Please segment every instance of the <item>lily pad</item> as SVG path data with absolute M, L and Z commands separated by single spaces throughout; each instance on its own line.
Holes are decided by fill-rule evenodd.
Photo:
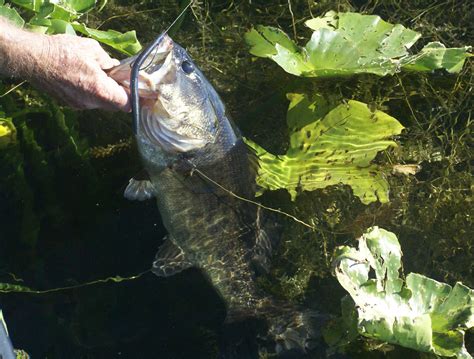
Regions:
M 133 55 L 141 50 L 141 45 L 136 36 L 136 32 L 134 30 L 123 33 L 113 30 L 109 30 L 105 31 L 92 29 L 85 26 L 84 24 L 75 22 L 76 23 L 72 23 L 72 27 L 77 31 L 111 47 L 127 55 Z
M 446 48 L 441 43 L 435 42 L 427 44 L 419 54 L 411 55 L 407 52 L 422 35 L 399 24 L 394 25 L 384 21 L 377 15 L 364 15 L 356 13 L 337 13 L 332 11 L 327 13 L 322 17 L 307 20 L 306 25 L 314 30 L 310 40 L 304 47 L 299 47 L 282 31 L 276 28 L 263 26 L 257 26 L 245 34 L 246 41 L 250 46 L 250 53 L 259 57 L 268 57 L 275 61 L 286 71 L 297 76 L 312 77 L 344 76 L 362 73 L 370 73 L 382 76 L 396 73 L 404 68 L 414 71 L 429 71 L 437 69 L 445 69 L 450 72 L 460 72 L 466 58 L 472 55 L 467 52 L 472 48 L 467 46 L 460 48 Z
M 456 283 L 454 287 L 415 273 L 408 274 L 404 282 L 400 275 L 402 252 L 397 237 L 392 233 L 377 227 L 369 229 L 359 240 L 359 249 L 344 246 L 338 248 L 334 266 L 337 279 L 352 298 L 357 315 L 357 330 L 363 336 L 421 351 L 449 357 L 471 358 L 464 345 L 464 331 L 474 326 L 474 291 L 460 283 Z
M 286 188 L 294 201 L 299 192 L 303 190 L 311 191 L 333 185 L 346 184 L 351 186 L 355 195 L 359 197 L 363 203 L 367 204 L 378 200 L 383 203 L 389 200 L 389 185 L 381 168 L 371 162 L 379 151 L 396 146 L 396 143 L 388 138 L 400 133 L 403 127 L 396 119 L 380 111 L 372 111 L 365 103 L 354 101 L 332 107 L 320 97 L 312 100 L 302 94 L 289 94 L 290 104 L 286 121 L 291 129 L 289 150 L 283 155 L 273 155 L 247 138 L 247 144 L 255 150 L 259 158 L 260 165 L 257 182 L 261 188 L 271 190 Z

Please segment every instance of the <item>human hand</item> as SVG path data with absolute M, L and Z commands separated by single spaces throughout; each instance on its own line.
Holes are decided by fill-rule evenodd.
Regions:
M 60 101 L 76 109 L 97 109 L 130 111 L 130 101 L 126 90 L 106 74 L 104 70 L 109 69 L 119 64 L 118 60 L 112 59 L 95 40 L 69 35 L 54 35 L 52 36 L 42 36 L 43 44 L 35 62 L 35 70 L 30 72 L 30 81 Z

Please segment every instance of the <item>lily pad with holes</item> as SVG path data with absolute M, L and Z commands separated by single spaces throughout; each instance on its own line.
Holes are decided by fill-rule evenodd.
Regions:
M 474 291 L 460 283 L 456 283 L 454 287 L 415 273 L 409 273 L 404 281 L 400 276 L 402 252 L 397 237 L 392 233 L 377 227 L 368 230 L 359 240 L 358 249 L 346 246 L 338 247 L 333 265 L 338 281 L 349 294 L 341 303 L 345 306 L 351 298 L 357 331 L 363 336 L 421 351 L 448 357 L 454 357 L 466 359 L 471 358 L 464 345 L 464 334 L 467 329 L 474 327 Z M 345 312 L 349 312 L 346 307 Z M 334 337 L 330 339 L 334 342 Z
M 382 168 L 371 162 L 378 152 L 397 145 L 390 137 L 400 133 L 403 127 L 396 119 L 381 111 L 371 110 L 365 103 L 350 100 L 347 104 L 331 105 L 318 96 L 313 100 L 302 94 L 289 94 L 290 105 L 287 116 L 287 121 L 290 128 L 290 145 L 286 154 L 282 155 L 271 154 L 255 143 L 247 139 L 247 144 L 257 152 L 260 165 L 257 182 L 263 190 L 287 189 L 293 201 L 301 190 L 311 191 L 333 185 L 346 184 L 352 187 L 353 192 L 363 203 L 367 204 L 376 201 L 389 202 L 389 186 Z
M 460 48 L 447 48 L 439 42 L 428 43 L 418 54 L 411 55 L 408 51 L 422 35 L 399 24 L 391 24 L 374 15 L 364 15 L 356 13 L 337 13 L 332 11 L 327 13 L 323 16 L 306 21 L 306 25 L 314 31 L 310 39 L 304 47 L 300 47 L 296 44 L 282 31 L 276 28 L 263 26 L 257 26 L 245 34 L 246 41 L 250 46 L 250 53 L 256 56 L 270 58 L 280 65 L 285 71 L 294 75 L 306 77 L 319 77 L 342 76 L 364 73 L 369 73 L 382 76 L 396 73 L 403 69 L 414 71 L 430 71 L 443 68 L 449 72 L 459 72 L 469 54 L 471 47 L 467 46 Z

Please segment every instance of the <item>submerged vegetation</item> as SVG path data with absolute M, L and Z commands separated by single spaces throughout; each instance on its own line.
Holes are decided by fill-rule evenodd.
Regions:
M 267 1 L 212 2 L 195 1 L 185 19 L 172 29 L 175 40 L 185 46 L 224 99 L 239 128 L 261 153 L 265 147 L 259 183 L 263 188 L 287 190 L 267 191 L 258 199 L 266 205 L 283 210 L 314 226 L 312 230 L 279 216 L 278 221 L 284 224 L 283 238 L 274 256 L 272 273 L 259 279 L 262 287 L 274 295 L 340 316 L 339 302 L 345 293 L 331 274 L 334 249 L 340 245 L 355 247 L 354 239 L 376 224 L 396 233 L 404 252 L 404 271 L 417 273 L 453 285 L 458 281 L 474 288 L 474 236 L 470 208 L 473 204 L 469 138 L 472 125 L 472 61 L 467 58 L 465 45 L 473 43 L 468 2 L 449 0 L 444 2 L 377 0 L 365 2 L 276 0 L 270 7 Z M 120 198 L 128 178 L 139 170 L 127 115 L 119 116 L 93 111 L 76 113 L 60 106 L 26 84 L 3 79 L 0 85 L 0 249 L 0 281 L 42 289 L 69 286 L 109 276 L 127 276 L 147 270 L 163 233 L 154 204 L 136 205 Z M 119 350 L 126 353 L 156 353 L 156 337 L 164 358 L 216 357 L 216 342 L 223 315 L 222 304 L 199 274 L 193 272 L 166 280 L 144 277 L 128 284 L 95 286 L 37 298 L 21 294 L 2 294 L 0 302 L 16 345 L 40 357 L 64 357 L 71 353 L 93 357 L 112 357 Z M 381 60 L 380 71 L 357 71 L 360 75 L 341 78 L 300 78 L 287 74 L 275 62 L 252 58 L 243 36 L 255 27 L 260 35 L 270 25 L 278 36 L 284 36 L 293 51 L 274 60 L 284 68 L 300 53 L 296 43 L 307 43 L 314 30 L 324 33 L 338 32 L 333 11 L 377 15 L 407 35 L 405 45 Z M 131 30 L 135 29 L 143 44 L 152 39 L 168 25 L 187 1 L 166 2 L 114 0 L 99 9 L 94 2 L 66 20 L 59 5 L 48 5 L 49 12 L 28 8 L 29 1 L 0 2 L 0 13 L 20 17 L 50 33 L 75 32 L 94 37 L 119 52 L 130 54 L 140 49 Z M 320 167 L 319 159 L 307 153 L 347 161 L 352 152 L 338 153 L 338 129 L 328 124 L 353 105 L 369 117 L 375 114 L 388 124 L 386 132 L 377 127 L 356 127 L 357 139 L 372 143 L 363 167 L 376 170 L 376 176 L 366 175 L 358 188 L 346 174 L 337 176 L 337 161 L 325 169 L 322 186 L 318 178 L 302 180 L 298 160 L 309 168 Z M 343 349 L 354 358 L 424 358 L 428 355 L 384 343 L 395 343 L 388 334 L 353 337 Z M 314 138 L 327 125 L 336 133 L 326 132 L 332 151 L 315 147 L 305 153 Z M 49 328 L 36 340 L 28 337 L 32 327 Z M 427 64 L 425 56 L 407 55 L 408 46 L 411 54 L 444 53 Z M 467 352 L 474 353 L 474 334 L 466 333 Z M 450 55 L 439 43 L 455 49 L 456 61 L 445 61 Z M 34 313 L 37 319 L 24 328 L 25 313 Z M 407 176 L 396 170 L 403 168 L 418 168 L 418 173 Z M 404 65 L 385 60 L 406 56 L 411 60 Z M 343 43 L 349 60 L 357 47 Z M 296 169 L 284 166 L 292 155 Z M 310 76 L 335 75 L 317 70 Z M 189 303 L 189 297 L 202 297 L 197 303 Z M 182 342 L 188 343 L 189 352 L 183 353 Z M 379 52 L 375 45 L 366 59 Z M 344 315 L 355 312 L 343 305 Z M 265 50 L 273 57 L 274 44 Z M 332 41 L 344 41 L 337 33 Z M 356 157 L 354 170 L 361 170 Z M 291 101 L 288 113 L 287 93 Z

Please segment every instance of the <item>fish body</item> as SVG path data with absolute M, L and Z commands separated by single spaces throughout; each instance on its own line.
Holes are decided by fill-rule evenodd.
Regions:
M 136 137 L 138 148 L 149 179 L 131 180 L 125 192 L 125 197 L 142 199 L 155 196 L 168 237 L 157 253 L 153 266 L 153 272 L 159 276 L 169 276 L 191 267 L 197 267 L 207 276 L 226 303 L 228 311 L 228 319 L 241 319 L 247 317 L 265 317 L 269 322 L 269 329 L 274 341 L 282 341 L 284 347 L 297 347 L 305 350 L 311 337 L 305 323 L 309 317 L 304 313 L 270 298 L 257 287 L 255 280 L 259 274 L 268 270 L 272 248 L 272 242 L 267 233 L 271 225 L 261 208 L 244 199 L 252 199 L 255 194 L 256 160 L 243 141 L 239 131 L 230 119 L 218 94 L 183 48 L 164 35 L 163 40 L 145 62 L 146 66 L 140 73 L 139 85 L 140 99 L 140 115 Z M 109 74 L 126 87 L 129 81 L 130 67 L 135 58 L 130 58 Z

